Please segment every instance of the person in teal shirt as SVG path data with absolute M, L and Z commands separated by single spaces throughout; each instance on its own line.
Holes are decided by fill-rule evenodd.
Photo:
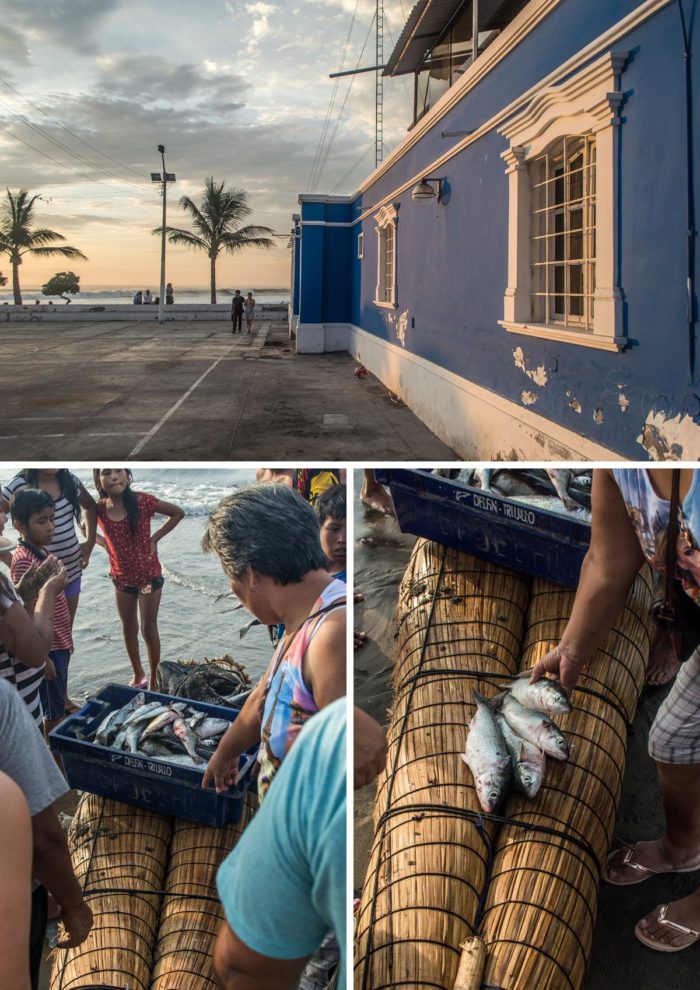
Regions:
M 238 843 L 218 870 L 217 885 L 226 918 L 221 927 L 214 956 L 215 968 L 223 988 L 234 990 L 287 990 L 296 986 L 307 960 L 331 929 L 337 934 L 341 955 L 338 986 L 344 987 L 347 900 L 346 881 L 346 734 L 347 698 L 337 699 L 308 721 L 271 784 L 267 796 Z

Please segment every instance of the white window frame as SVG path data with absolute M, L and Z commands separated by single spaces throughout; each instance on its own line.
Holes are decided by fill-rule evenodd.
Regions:
M 509 147 L 501 156 L 507 165 L 509 210 L 508 241 L 508 283 L 504 296 L 504 319 L 499 322 L 505 331 L 607 350 L 619 351 L 628 344 L 623 332 L 622 291 L 618 282 L 617 205 L 618 201 L 617 178 L 621 94 L 619 78 L 628 57 L 626 53 L 608 53 L 561 84 L 543 88 L 524 109 L 498 131 L 509 141 Z M 554 323 L 535 323 L 532 318 L 531 275 L 531 222 L 530 163 L 545 153 L 563 137 L 595 136 L 596 154 L 595 286 L 593 328 L 581 331 Z
M 398 204 L 387 204 L 375 215 L 377 240 L 377 277 L 374 302 L 378 307 L 393 309 L 397 308 L 397 250 Z M 390 285 L 387 285 L 387 270 L 386 247 L 388 238 L 391 238 L 392 252 L 390 275 Z
M 361 260 L 364 258 L 364 232 L 361 231 L 358 235 L 357 244 L 357 258 Z

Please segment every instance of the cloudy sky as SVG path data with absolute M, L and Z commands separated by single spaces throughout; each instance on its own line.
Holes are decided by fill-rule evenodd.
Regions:
M 314 163 L 335 83 L 327 75 L 339 68 L 349 34 L 345 67 L 374 64 L 374 0 L 294 0 L 287 2 L 229 0 L 0 0 L 0 189 L 26 187 L 42 196 L 37 215 L 38 224 L 57 230 L 88 256 L 89 262 L 26 259 L 21 271 L 23 287 L 36 286 L 66 266 L 79 272 L 82 287 L 158 285 L 160 257 L 159 240 L 149 232 L 160 223 L 162 202 L 149 174 L 162 168 L 156 145 L 165 144 L 167 168 L 178 176 L 168 195 L 168 223 L 189 226 L 176 201 L 185 194 L 197 199 L 208 174 L 249 192 L 253 221 L 288 235 L 298 193 L 308 190 L 313 172 L 316 192 L 351 192 L 374 165 L 374 74 L 361 75 L 340 81 L 326 133 L 336 132 L 321 175 Z M 225 257 L 218 265 L 219 286 L 282 286 L 288 284 L 289 262 L 285 236 L 273 250 Z M 404 135 L 412 107 L 411 80 L 386 81 L 385 144 L 391 147 Z M 205 255 L 169 246 L 168 278 L 178 287 L 208 286 L 208 261 Z M 385 58 L 389 55 L 414 0 L 386 0 Z M 0 256 L 0 270 L 9 275 L 7 260 Z

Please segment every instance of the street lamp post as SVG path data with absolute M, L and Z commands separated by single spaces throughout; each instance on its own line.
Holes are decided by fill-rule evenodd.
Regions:
M 169 173 L 166 171 L 164 154 L 165 150 L 164 145 L 160 144 L 157 147 L 162 159 L 162 173 L 151 172 L 151 180 L 162 184 L 162 197 L 163 201 L 162 218 L 161 251 L 160 286 L 159 303 L 159 310 L 158 319 L 160 324 L 164 324 L 165 268 L 166 242 L 166 216 L 167 194 L 167 183 L 176 181 L 176 177 L 174 173 Z

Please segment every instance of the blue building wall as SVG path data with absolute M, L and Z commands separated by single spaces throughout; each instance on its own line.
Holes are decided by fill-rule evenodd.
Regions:
M 447 180 L 447 202 L 422 208 L 411 201 L 410 190 L 395 196 L 393 191 L 419 174 L 457 139 L 442 137 L 442 130 L 465 131 L 477 128 L 641 4 L 629 0 L 565 0 L 358 198 L 347 214 L 355 217 L 389 195 L 398 204 L 397 311 L 382 309 L 373 304 L 377 265 L 377 239 L 371 214 L 364 221 L 364 261 L 356 261 L 357 224 L 352 230 L 351 253 L 344 275 L 336 261 L 344 254 L 325 251 L 323 309 L 335 298 L 334 320 L 344 319 L 380 339 L 397 344 L 397 314 L 408 314 L 402 345 L 410 352 L 520 405 L 524 388 L 536 396 L 531 411 L 630 458 L 645 457 L 637 439 L 648 412 L 664 411 L 666 418 L 686 414 L 700 420 L 697 375 L 690 372 L 687 315 L 687 203 L 685 115 L 686 97 L 681 28 L 677 4 L 671 3 L 608 49 L 631 55 L 620 79 L 624 100 L 621 111 L 618 215 L 620 283 L 624 294 L 624 324 L 630 347 L 618 354 L 506 332 L 496 321 L 503 318 L 503 295 L 507 282 L 508 220 L 508 182 L 501 156 L 508 142 L 493 129 L 448 161 L 437 173 Z M 521 346 L 527 369 L 545 367 L 547 384 L 537 386 L 514 361 L 513 351 Z M 683 1 L 697 43 L 697 17 L 691 18 L 695 0 Z M 697 56 L 691 62 L 696 95 L 700 70 Z M 700 188 L 700 173 L 696 156 L 693 169 Z M 700 450 L 682 452 L 685 458 L 700 456 Z M 619 404 L 621 392 L 629 405 Z
M 353 215 L 351 203 L 327 203 L 302 200 L 301 224 L 302 230 L 300 255 L 301 265 L 300 322 L 312 324 L 329 323 L 346 323 L 349 317 L 352 294 L 351 264 L 354 232 L 350 224 Z

